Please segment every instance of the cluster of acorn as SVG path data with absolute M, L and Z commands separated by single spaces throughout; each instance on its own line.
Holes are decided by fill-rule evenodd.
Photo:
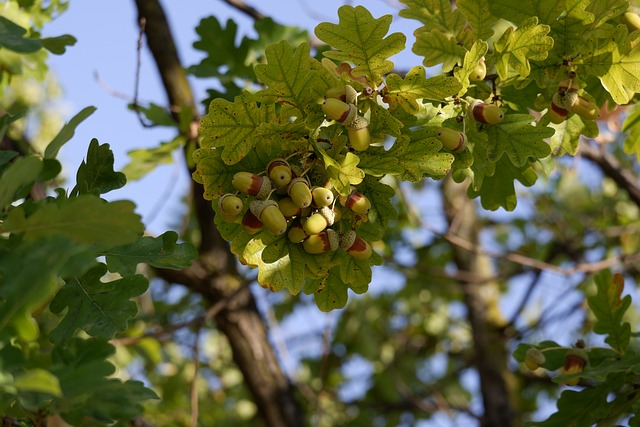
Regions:
M 504 111 L 495 104 L 490 104 L 477 100 L 470 103 L 467 108 L 467 115 L 477 122 L 484 124 L 495 125 L 501 122 L 504 117 Z M 449 128 L 440 127 L 435 137 L 443 144 L 444 148 L 452 152 L 459 152 L 465 148 L 467 140 L 466 133 Z
M 587 353 L 584 349 L 585 345 L 584 341 L 578 340 L 573 348 L 568 349 L 565 355 L 563 365 L 560 371 L 560 375 L 573 375 L 583 372 L 588 363 L 589 359 Z M 531 347 L 526 350 L 524 363 L 527 368 L 533 371 L 541 367 L 547 360 L 542 352 L 549 350 L 557 350 L 556 346 L 552 348 L 539 349 L 535 347 Z M 565 385 L 573 386 L 579 384 L 580 376 L 575 376 L 564 381 Z
M 352 229 L 339 233 L 330 227 L 340 220 L 342 211 L 336 202 L 362 219 L 366 218 L 371 205 L 369 200 L 354 188 L 348 196 L 335 197 L 333 190 L 328 186 L 312 186 L 306 176 L 296 176 L 287 160 L 282 158 L 270 160 L 267 166 L 265 175 L 248 172 L 237 172 L 232 179 L 232 184 L 238 193 L 226 193 L 218 199 L 219 210 L 225 221 L 240 222 L 247 233 L 252 234 L 264 229 L 277 236 L 286 233 L 289 240 L 293 243 L 301 243 L 305 251 L 310 254 L 318 254 L 333 251 L 340 248 L 359 260 L 368 259 L 372 253 L 371 245 L 356 234 Z M 248 200 L 248 209 L 244 206 Z
M 578 93 L 579 88 L 573 79 L 566 79 L 560 82 L 558 89 L 554 94 L 551 105 L 549 109 L 549 117 L 551 122 L 555 124 L 560 124 L 568 117 L 570 113 L 576 113 L 581 117 L 588 120 L 596 120 L 599 116 L 600 108 L 594 103 Z
M 325 115 L 346 127 L 350 145 L 355 151 L 366 151 L 370 144 L 369 122 L 365 117 L 358 114 L 358 109 L 356 104 L 358 93 L 353 87 L 348 85 L 329 89 L 326 94 L 322 109 Z

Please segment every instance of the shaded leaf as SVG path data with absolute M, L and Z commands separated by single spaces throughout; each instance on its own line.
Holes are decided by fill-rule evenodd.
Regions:
M 401 9 L 399 15 L 404 18 L 417 20 L 424 24 L 424 27 L 438 31 L 446 34 L 457 35 L 462 29 L 465 23 L 465 17 L 461 14 L 459 9 L 452 10 L 451 3 L 447 0 L 399 0 L 408 7 L 405 9 Z
M 62 345 L 74 335 L 77 330 L 82 330 L 92 336 L 107 339 L 113 338 L 114 334 L 126 328 L 128 320 L 135 316 L 137 309 L 136 303 L 130 299 L 141 294 L 148 288 L 148 280 L 140 275 L 133 276 L 102 283 L 101 278 L 107 273 L 107 265 L 99 264 L 81 277 L 69 279 L 50 304 L 50 309 L 53 313 L 60 314 L 66 307 L 68 310 L 58 326 L 50 334 L 51 341 L 58 345 Z
M 321 279 L 320 283 L 314 293 L 314 299 L 318 308 L 322 311 L 327 312 L 336 309 L 343 308 L 346 304 L 348 297 L 348 287 L 341 279 L 340 275 L 336 268 L 328 271 L 325 277 Z
M 425 26 L 417 30 L 415 34 L 416 40 L 412 48 L 412 52 L 424 58 L 423 63 L 426 67 L 430 67 L 442 64 L 442 72 L 450 72 L 455 66 L 461 64 L 465 53 L 464 47 L 460 45 L 455 38 L 439 31 L 430 29 L 432 27 Z
M 418 100 L 424 99 L 429 101 L 442 102 L 446 98 L 457 94 L 461 87 L 459 82 L 453 77 L 441 75 L 429 78 L 426 78 L 426 74 L 425 69 L 421 66 L 415 66 L 406 75 L 404 80 L 399 76 L 395 74 L 391 74 L 387 76 L 386 83 L 387 90 L 384 96 L 384 101 L 388 103 L 391 109 L 402 107 L 407 113 L 416 114 L 419 112 Z
M 622 354 L 628 349 L 631 330 L 629 322 L 623 322 L 623 317 L 631 303 L 631 298 L 628 294 L 624 298 L 620 298 L 624 288 L 624 279 L 622 275 L 618 273 L 612 275 L 609 270 L 604 270 L 594 276 L 595 283 L 597 288 L 597 294 L 587 298 L 588 303 L 591 310 L 597 319 L 593 327 L 595 333 L 606 335 L 605 341 L 613 348 L 617 351 Z
M 16 199 L 16 194 L 22 187 L 33 184 L 39 175 L 43 167 L 43 162 L 38 156 L 27 156 L 25 157 L 20 157 L 7 167 L 0 178 L 0 209 L 7 207 Z M 15 156 L 10 155 L 10 158 Z
M 38 51 L 42 46 L 41 40 L 23 37 L 27 32 L 27 30 L 3 16 L 0 16 L 0 46 L 18 53 L 32 53 Z
M 530 160 L 534 160 L 546 157 L 551 153 L 550 146 L 543 140 L 553 135 L 553 129 L 545 127 L 537 127 L 533 125 L 534 118 L 526 114 L 507 114 L 499 124 L 486 127 L 486 131 L 489 138 L 489 159 L 495 161 L 501 158 L 506 153 L 510 161 L 517 167 L 521 167 L 527 164 Z
M 477 41 L 486 40 L 490 38 L 494 33 L 492 26 L 498 19 L 490 12 L 490 0 L 457 0 L 456 3 L 457 9 L 463 14 L 473 31 L 473 38 Z
M 135 274 L 136 268 L 139 263 L 146 263 L 156 268 L 171 269 L 182 269 L 190 266 L 192 262 L 198 255 L 197 251 L 193 245 L 189 243 L 177 243 L 178 235 L 175 231 L 168 231 L 157 237 L 143 236 L 137 241 L 128 245 L 111 248 L 107 251 L 100 254 L 106 256 L 106 262 L 110 272 L 119 272 L 122 276 L 129 276 Z
M 436 179 L 442 179 L 451 168 L 454 158 L 453 154 L 440 152 L 442 145 L 435 137 L 437 131 L 437 127 L 427 127 L 415 132 L 410 136 L 403 135 L 396 140 L 392 148 L 388 151 L 387 156 L 396 160 L 398 165 L 402 167 L 402 171 L 397 174 L 401 180 L 416 182 L 421 180 L 426 176 Z
M 70 35 L 66 34 L 60 36 L 40 39 L 43 47 L 53 54 L 60 55 L 65 53 L 67 46 L 73 46 L 77 42 L 76 38 Z
M 114 162 L 114 156 L 108 144 L 99 144 L 98 140 L 93 138 L 89 146 L 86 158 L 79 167 L 76 176 L 76 185 L 71 192 L 71 196 L 77 196 L 81 194 L 92 194 L 99 195 L 123 187 L 126 183 L 126 176 L 121 172 L 115 172 L 113 168 Z
M 53 396 L 60 397 L 62 393 L 59 382 L 57 377 L 45 369 L 39 368 L 33 368 L 21 373 L 15 377 L 14 385 L 19 393 L 24 392 L 31 392 L 44 393 Z

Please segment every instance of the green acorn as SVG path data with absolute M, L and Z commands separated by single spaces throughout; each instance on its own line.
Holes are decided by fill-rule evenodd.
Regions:
M 299 215 L 302 213 L 302 209 L 298 206 L 294 204 L 293 200 L 289 197 L 284 197 L 279 199 L 277 203 L 280 210 L 283 214 L 285 218 L 291 218 Z
M 465 148 L 467 140 L 466 134 L 449 128 L 444 127 L 439 129 L 435 137 L 443 144 L 444 148 L 452 152 L 457 152 L 462 150 Z
M 354 188 L 348 196 L 341 196 L 339 199 L 340 203 L 347 208 L 356 213 L 363 216 L 367 215 L 371 207 L 371 204 L 367 197 L 355 189 Z
M 482 81 L 486 77 L 487 69 L 484 56 L 479 60 L 478 64 L 474 69 L 469 76 L 470 81 Z
M 304 230 L 302 225 L 298 220 L 290 226 L 288 231 L 287 236 L 290 242 L 295 243 L 300 243 L 309 236 Z
M 251 211 L 249 208 L 245 213 L 242 219 L 242 225 L 244 230 L 249 234 L 254 234 L 262 229 L 263 224 Z
M 489 104 L 480 101 L 476 101 L 469 106 L 469 112 L 474 119 L 478 122 L 493 125 L 500 123 L 504 117 L 504 111 L 495 105 Z
M 357 109 L 355 105 L 346 103 L 334 98 L 327 98 L 322 105 L 322 110 L 326 116 L 341 123 L 346 126 L 351 125 L 357 114 Z
M 340 248 L 350 254 L 354 258 L 360 260 L 365 260 L 371 257 L 373 251 L 371 245 L 355 233 L 354 229 L 347 232 L 340 235 Z
M 320 208 L 331 205 L 334 200 L 334 196 L 333 192 L 329 189 L 325 187 L 314 187 L 311 191 L 313 202 L 316 207 Z
M 304 251 L 310 254 L 319 254 L 334 251 L 339 247 L 339 240 L 338 235 L 333 229 L 328 229 L 322 232 L 308 236 L 302 243 Z
M 232 186 L 238 191 L 248 195 L 254 196 L 259 199 L 263 199 L 267 197 L 271 191 L 271 181 L 266 177 L 248 172 L 237 172 L 232 179 Z
M 328 89 L 325 95 L 325 98 L 334 98 L 349 104 L 355 104 L 357 97 L 358 93 L 351 85 L 345 85 L 340 87 L 335 87 Z
M 570 375 L 579 373 L 583 371 L 588 361 L 588 357 L 586 353 L 583 349 L 579 348 L 571 348 L 566 354 L 563 366 L 561 370 L 561 375 Z M 565 380 L 565 384 L 569 386 L 573 386 L 578 384 L 580 377 L 578 376 L 573 378 Z
M 334 224 L 335 218 L 335 213 L 328 207 L 324 207 L 317 212 L 302 220 L 302 225 L 305 232 L 309 235 L 315 234 L 319 233 L 324 230 L 328 227 Z
M 218 201 L 218 205 L 221 212 L 225 215 L 230 217 L 234 217 L 238 215 L 242 212 L 244 205 L 242 199 L 231 193 L 223 194 Z
M 275 235 L 282 235 L 287 229 L 287 222 L 284 216 L 280 210 L 277 203 L 272 200 L 254 200 L 250 203 L 249 207 L 254 216 L 259 219 L 270 232 Z
M 581 117 L 587 120 L 597 120 L 599 116 L 600 109 L 597 105 L 586 98 L 579 96 L 571 108 L 571 111 L 577 114 Z
M 368 127 L 369 123 L 367 119 L 361 116 L 357 116 L 347 128 L 347 131 L 350 144 L 353 149 L 357 151 L 364 151 L 369 147 L 370 143 L 370 135 Z
M 292 172 L 291 167 L 287 161 L 281 158 L 277 158 L 270 161 L 267 165 L 267 174 L 277 189 L 288 185 L 292 178 Z
M 291 180 L 288 187 L 287 191 L 294 204 L 299 207 L 304 209 L 310 206 L 313 200 L 310 188 L 306 180 L 303 178 L 298 177 Z
M 546 359 L 543 353 L 538 349 L 534 347 L 529 347 L 526 352 L 524 362 L 528 369 L 532 370 L 532 371 L 537 369 L 544 363 Z

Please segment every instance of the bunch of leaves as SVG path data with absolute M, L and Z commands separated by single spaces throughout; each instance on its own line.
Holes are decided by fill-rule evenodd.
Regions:
M 101 196 L 126 184 L 125 174 L 113 170 L 114 158 L 108 144 L 100 144 L 95 138 L 89 145 L 86 157 L 78 169 L 74 188 L 67 190 L 60 188 L 45 198 L 33 197 L 34 189 L 46 188 L 58 175 L 62 168 L 56 157 L 59 150 L 73 136 L 75 128 L 96 109 L 89 107 L 80 112 L 67 123 L 41 156 L 37 154 L 20 155 L 13 151 L 2 151 L 0 166 L 0 207 L 3 236 L 0 240 L 0 338 L 0 365 L 3 373 L 0 382 L 0 413 L 22 419 L 37 419 L 37 414 L 57 414 L 75 426 L 88 416 L 99 423 L 128 420 L 138 415 L 143 408 L 138 403 L 157 396 L 139 382 L 110 378 L 116 368 L 107 360 L 116 350 L 108 342 L 116 333 L 125 329 L 129 320 L 137 314 L 137 305 L 132 299 L 142 294 L 148 288 L 148 280 L 136 272 L 137 263 L 147 263 L 159 268 L 177 269 L 186 267 L 197 254 L 192 245 L 177 243 L 177 233 L 169 232 L 157 237 L 143 236 L 144 227 L 133 203 L 126 200 L 106 201 Z M 106 263 L 96 261 L 103 256 Z
M 551 379 L 556 383 L 567 382 L 579 378 L 579 389 L 567 389 L 562 392 L 557 403 L 557 411 L 544 421 L 532 423 L 530 425 L 554 426 L 611 425 L 631 416 L 630 425 L 637 425 L 639 420 L 636 414 L 640 408 L 640 401 L 637 393 L 640 356 L 629 344 L 632 334 L 630 324 L 623 319 L 631 303 L 631 297 L 624 294 L 624 277 L 618 273 L 613 274 L 607 269 L 593 276 L 597 294 L 587 297 L 589 307 L 595 319 L 593 332 L 605 336 L 604 340 L 608 347 L 588 347 L 579 353 L 586 359 L 583 371 L 567 374 L 562 372 Z M 568 355 L 575 354 L 575 349 L 562 346 L 553 341 L 546 341 L 536 345 L 520 344 L 513 356 L 520 362 L 526 362 L 528 349 L 535 349 L 545 356 L 540 367 L 552 372 L 562 368 Z

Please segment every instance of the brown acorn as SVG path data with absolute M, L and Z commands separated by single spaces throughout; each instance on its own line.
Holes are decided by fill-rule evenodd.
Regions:
M 469 106 L 469 111 L 472 117 L 478 122 L 493 125 L 500 123 L 504 117 L 504 111 L 495 105 L 493 104 L 488 104 L 481 101 L 476 101 Z
M 242 219 L 242 225 L 244 230 L 249 234 L 254 234 L 258 232 L 262 229 L 263 224 L 251 211 L 249 208 L 245 213 Z
M 352 230 L 347 232 L 340 235 L 340 248 L 344 250 L 348 253 L 354 258 L 360 260 L 365 260 L 371 257 L 373 251 L 371 245 L 366 241 L 359 236 L 357 236 L 356 232 Z
M 334 251 L 339 247 L 339 240 L 338 235 L 333 229 L 328 229 L 322 232 L 308 236 L 302 243 L 305 251 L 310 254 L 319 254 Z
M 342 205 L 356 213 L 363 216 L 367 215 L 371 207 L 370 201 L 361 193 L 354 188 L 348 196 L 342 196 L 338 199 Z

